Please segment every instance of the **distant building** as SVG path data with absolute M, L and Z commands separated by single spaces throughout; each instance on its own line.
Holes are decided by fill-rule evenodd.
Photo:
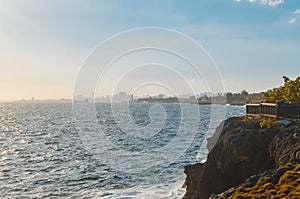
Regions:
M 161 94 L 159 94 L 158 97 L 159 98 L 161 99 L 165 97 L 165 95 Z
M 118 97 L 120 102 L 121 101 L 128 101 L 129 98 L 128 97 L 126 92 L 119 92 Z
M 191 95 L 189 94 L 182 94 L 178 96 L 180 97 L 179 98 L 185 99 L 189 99 Z
M 82 95 L 81 94 L 77 96 L 74 94 L 73 98 L 74 102 L 88 102 L 88 98 L 87 98 Z
M 133 95 L 130 95 L 130 99 L 129 100 L 130 102 L 134 102 L 134 98 Z

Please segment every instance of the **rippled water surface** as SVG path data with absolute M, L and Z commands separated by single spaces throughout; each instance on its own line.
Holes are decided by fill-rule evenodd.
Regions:
M 80 117 L 74 116 L 71 103 L 61 102 L 18 102 L 14 103 L 0 103 L 0 198 L 15 198 L 19 197 L 26 198 L 48 197 L 71 198 L 181 198 L 184 191 L 181 187 L 184 181 L 185 176 L 183 172 L 185 165 L 201 161 L 207 153 L 206 148 L 203 142 L 207 134 L 212 132 L 219 123 L 218 114 L 212 116 L 211 111 L 212 107 L 218 110 L 226 110 L 226 118 L 245 114 L 245 108 L 236 106 L 210 106 L 187 104 L 182 105 L 176 104 L 168 104 L 136 103 L 130 104 L 128 109 L 124 109 L 124 104 L 114 104 L 113 113 L 110 103 L 98 103 L 95 107 L 95 114 L 84 111 L 87 104 L 83 103 L 79 105 Z M 186 118 L 197 122 L 199 126 L 191 134 L 193 139 L 180 138 L 173 148 L 168 148 L 169 143 L 175 142 L 181 132 L 183 120 L 182 114 L 186 114 Z M 189 114 L 188 110 L 199 110 L 200 116 Z M 88 118 L 92 118 L 97 122 L 92 124 Z M 181 152 L 175 154 L 175 150 Z

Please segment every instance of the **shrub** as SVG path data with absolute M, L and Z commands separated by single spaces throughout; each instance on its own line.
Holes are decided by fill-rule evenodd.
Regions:
M 284 81 L 284 85 L 278 88 L 274 88 L 274 89 L 265 93 L 264 92 L 265 101 L 268 102 L 274 103 L 280 101 L 284 101 L 292 103 L 300 103 L 300 77 L 298 77 L 294 80 L 290 80 L 288 77 L 284 76 L 283 77 Z
M 270 128 L 275 127 L 277 123 L 279 120 L 279 118 L 275 117 L 271 117 L 269 118 L 263 119 L 260 123 L 260 127 L 263 128 Z

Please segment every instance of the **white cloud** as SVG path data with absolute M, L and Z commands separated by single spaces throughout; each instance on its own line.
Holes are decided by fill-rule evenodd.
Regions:
M 290 17 L 289 22 L 290 24 L 294 24 L 295 23 L 297 19 L 300 14 L 300 9 L 296 9 L 293 13 L 292 11 L 292 15 L 294 16 Z
M 274 7 L 276 6 L 284 3 L 284 0 L 232 0 L 235 2 L 239 3 L 243 2 L 252 3 L 257 3 L 263 5 Z M 300 9 L 296 9 L 296 10 L 292 12 L 292 15 L 289 20 L 288 23 L 293 24 L 296 22 L 300 14 Z
M 237 2 L 239 3 L 244 1 L 250 3 L 258 3 L 264 5 L 272 6 L 276 6 L 280 4 L 284 3 L 284 0 L 234 0 L 232 1 Z
M 291 17 L 289 20 L 290 25 L 291 24 L 294 24 L 296 21 L 296 17 Z
M 296 9 L 293 13 L 297 15 L 299 15 L 300 13 L 300 9 Z

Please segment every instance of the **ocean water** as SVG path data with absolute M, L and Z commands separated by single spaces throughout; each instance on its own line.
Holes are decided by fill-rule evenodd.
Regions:
M 205 160 L 207 153 L 205 139 L 212 135 L 217 125 L 226 118 L 245 114 L 245 106 L 230 106 L 183 104 L 133 103 L 111 103 L 79 103 L 75 105 L 65 102 L 15 102 L 13 103 L 0 103 L 0 198 L 40 198 L 44 197 L 77 198 L 181 198 L 185 190 L 181 188 L 185 178 L 184 166 Z

